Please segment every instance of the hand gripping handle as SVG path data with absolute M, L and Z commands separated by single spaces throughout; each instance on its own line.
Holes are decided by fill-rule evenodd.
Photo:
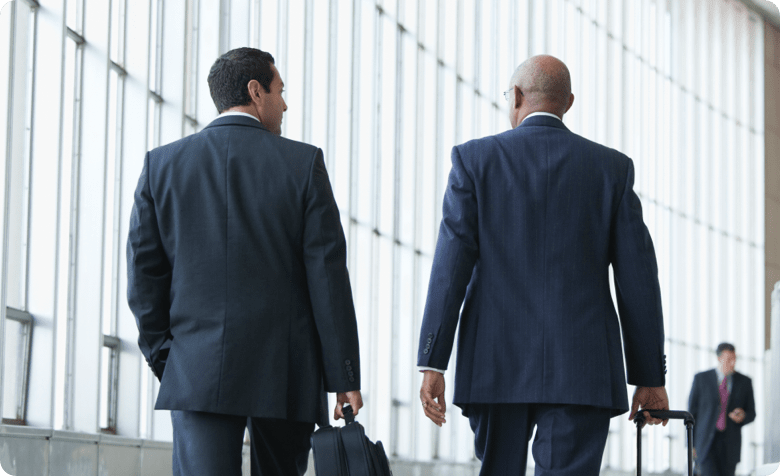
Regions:
M 652 418 L 663 419 L 683 419 L 687 429 L 688 447 L 688 472 L 689 476 L 693 476 L 692 440 L 693 436 L 692 432 L 695 420 L 691 413 L 684 411 L 654 410 L 650 409 L 642 409 L 636 413 L 634 419 L 637 429 L 637 475 L 641 476 L 641 431 L 646 419 L 643 412 L 647 411 Z
M 635 424 L 640 425 L 645 422 L 645 417 L 643 412 L 648 411 L 651 417 L 664 420 L 667 419 L 683 419 L 686 426 L 695 424 L 695 420 L 691 413 L 684 411 L 654 410 L 650 409 L 643 409 L 638 411 L 634 418 Z

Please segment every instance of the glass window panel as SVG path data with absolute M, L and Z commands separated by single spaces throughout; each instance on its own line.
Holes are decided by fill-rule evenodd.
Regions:
M 409 34 L 416 35 L 417 31 L 418 9 L 418 0 L 401 0 L 399 7 L 400 21 Z
M 25 326 L 20 323 L 10 319 L 6 319 L 5 324 L 4 349 L 5 353 L 3 363 L 3 387 L 2 385 L 3 398 L 2 419 L 17 420 L 20 416 L 18 412 L 21 393 L 23 389 L 21 379 L 23 374 L 24 352 Z
M 496 16 L 496 52 L 497 62 L 493 79 L 495 84 L 494 89 L 494 95 L 490 99 L 498 104 L 502 109 L 506 103 L 501 93 L 507 89 L 511 76 L 516 66 L 514 50 L 515 46 L 512 42 L 513 33 L 515 29 L 514 24 L 510 21 L 512 20 L 510 2 L 509 0 L 502 0 L 497 3 L 495 12 Z
M 441 58 L 447 67 L 454 69 L 457 61 L 458 23 L 458 7 L 442 2 L 441 6 L 443 23 L 440 28 L 441 32 L 442 44 L 438 46 L 441 53 Z
M 352 146 L 352 137 L 351 133 L 356 124 L 353 114 L 353 77 L 353 60 L 355 53 L 352 44 L 353 39 L 352 12 L 351 1 L 341 0 L 336 5 L 337 12 L 336 19 L 337 24 L 335 33 L 337 45 L 337 51 L 332 51 L 331 55 L 336 55 L 336 76 L 330 80 L 335 82 L 335 100 L 331 102 L 333 110 L 329 112 L 336 118 L 333 127 L 335 134 L 335 157 L 331 158 L 328 162 L 335 165 L 330 171 L 336 200 L 340 207 L 349 207 L 351 169 L 350 161 Z
M 73 183 L 75 176 L 74 160 L 78 160 L 78 143 L 80 119 L 80 106 L 81 84 L 80 79 L 82 51 L 73 40 L 67 39 L 64 72 L 61 155 L 59 163 L 58 212 L 57 221 L 58 225 L 56 275 L 56 352 L 55 375 L 55 428 L 67 428 L 66 413 L 65 390 L 67 383 L 66 366 L 69 345 L 68 340 L 69 317 L 71 313 L 72 269 L 72 247 L 76 245 L 71 239 L 73 228 L 73 207 L 75 202 L 73 195 L 76 190 Z
M 151 15 L 149 26 L 150 30 L 149 57 L 149 88 L 155 92 L 160 93 L 162 68 L 162 25 L 163 21 L 162 16 L 163 3 L 162 0 L 152 0 L 150 11 Z
M 564 42 L 566 35 L 562 33 L 566 31 L 567 25 L 562 28 L 558 26 L 570 20 L 566 14 L 565 4 L 564 0 L 546 0 L 548 10 L 547 13 L 546 43 L 547 41 L 546 53 L 562 59 L 565 54 Z
M 495 31 L 495 24 L 494 9 L 492 8 L 493 2 L 483 2 L 478 15 L 477 20 L 479 24 L 478 28 L 477 49 L 479 56 L 476 87 L 482 95 L 493 100 L 495 96 L 494 92 L 495 84 L 495 41 L 496 35 L 487 33 Z
M 111 11 L 110 30 L 111 34 L 110 45 L 110 59 L 120 65 L 124 65 L 124 44 L 125 38 L 126 10 L 125 5 L 127 0 L 111 0 Z M 190 0 L 196 2 L 198 0 Z
M 116 211 L 118 202 L 119 186 L 118 182 L 119 178 L 117 168 L 120 161 L 121 121 L 121 87 L 122 78 L 113 70 L 109 70 L 109 78 L 107 138 L 107 150 L 105 168 L 105 191 L 104 214 L 102 306 L 102 334 L 114 335 L 115 319 L 115 312 L 117 301 L 116 285 L 118 269 L 118 215 Z
M 361 159 L 353 161 L 353 173 L 357 179 L 355 183 L 357 190 L 355 214 L 359 222 L 373 225 L 375 200 L 374 179 L 374 165 L 376 158 L 376 132 L 375 127 L 376 113 L 376 86 L 375 82 L 376 66 L 375 62 L 376 30 L 375 20 L 376 14 L 376 9 L 363 5 L 360 12 L 361 16 L 360 33 L 359 61 L 356 66 L 358 70 L 358 108 L 359 120 L 357 126 L 357 133 L 359 137 L 357 155 Z
M 160 106 L 155 97 L 150 96 L 148 100 L 148 105 L 147 112 L 148 110 L 147 125 L 147 150 L 151 150 L 159 145 L 159 128 Z
M 459 10 L 459 20 L 460 28 L 458 38 L 458 58 L 459 64 L 458 73 L 466 83 L 473 83 L 476 69 L 475 64 L 475 48 L 476 42 L 475 20 L 478 16 L 474 13 L 478 7 L 475 4 L 475 0 L 461 0 L 459 4 L 461 10 Z
M 531 56 L 545 53 L 547 48 L 546 39 L 546 17 L 547 1 L 537 0 L 532 0 L 530 4 L 529 29 L 530 39 L 529 51 Z
M 622 42 L 623 38 L 624 19 L 623 14 L 624 14 L 625 2 L 614 0 L 608 0 L 608 29 L 617 41 Z
M 424 55 L 424 74 L 421 78 L 424 92 L 422 101 L 424 108 L 422 118 L 422 155 L 419 160 L 422 185 L 418 190 L 420 197 L 418 204 L 419 211 L 418 216 L 419 221 L 418 230 L 420 234 L 419 246 L 424 253 L 432 254 L 435 243 L 435 234 L 438 229 L 438 218 L 443 195 L 438 195 L 435 185 L 436 169 L 436 143 L 438 118 L 436 113 L 437 101 L 436 73 L 437 65 L 435 58 L 427 50 Z
M 439 22 L 438 15 L 438 6 L 436 1 L 422 1 L 419 8 L 423 9 L 421 19 L 420 32 L 423 38 L 420 38 L 421 42 L 427 50 L 435 54 L 437 53 L 438 26 Z
M 310 125 L 311 135 L 310 142 L 315 145 L 327 151 L 328 141 L 327 133 L 332 124 L 329 119 L 330 89 L 330 82 L 336 78 L 330 79 L 330 71 L 331 52 L 335 53 L 335 49 L 330 48 L 329 31 L 330 25 L 329 16 L 330 10 L 328 1 L 313 2 L 313 19 L 311 23 L 313 27 L 310 64 L 312 69 L 308 73 L 312 78 L 310 82 L 312 90 L 309 94 L 311 105 L 311 116 L 305 119 Z M 333 158 L 325 156 L 326 162 L 330 164 Z
M 280 72 L 285 85 L 285 98 L 288 108 L 283 123 L 283 135 L 288 138 L 301 141 L 306 139 L 303 136 L 306 117 L 304 69 L 306 55 L 305 42 L 305 15 L 291 12 L 304 12 L 304 0 L 291 0 L 287 7 L 291 13 L 288 17 L 287 29 L 282 33 L 286 38 L 287 49 L 286 54 L 278 59 L 276 63 L 284 63 L 281 67 Z
M 389 16 L 395 22 L 398 18 L 397 14 L 399 6 L 399 0 L 375 0 L 377 4 L 381 6 L 385 14 Z
M 396 23 L 386 15 L 381 15 L 381 63 L 379 73 L 379 80 L 381 84 L 381 90 L 378 107 L 379 135 L 378 139 L 379 145 L 378 157 L 379 165 L 378 198 L 380 202 L 379 207 L 378 227 L 383 235 L 393 236 L 395 232 L 395 194 L 396 172 L 396 129 L 397 121 L 396 104 L 398 96 L 396 82 L 397 67 L 396 46 L 397 31 Z
M 70 0 L 72 1 L 65 2 L 66 26 L 70 28 L 79 34 L 83 34 L 84 3 L 84 0 Z
M 417 133 L 418 121 L 416 100 L 418 96 L 417 71 L 417 59 L 418 49 L 413 37 L 405 33 L 402 37 L 402 48 L 401 73 L 402 79 L 400 95 L 407 100 L 400 101 L 401 130 L 400 134 L 401 140 L 399 157 L 400 161 L 399 180 L 400 185 L 399 194 L 399 223 L 398 238 L 405 245 L 412 246 L 415 242 L 415 225 L 414 220 L 417 209 L 416 192 L 418 180 L 416 172 L 418 137 Z
M 199 75 L 198 60 L 199 56 L 197 36 L 199 29 L 199 13 L 198 0 L 188 0 L 186 9 L 185 44 L 185 59 L 184 64 L 185 68 L 184 101 L 184 113 L 193 118 L 197 118 L 197 90 L 199 82 Z M 187 122 L 185 119 L 185 127 L 187 127 Z
M 470 140 L 474 138 L 474 105 L 475 97 L 473 91 L 467 83 L 458 82 L 458 102 L 459 106 L 457 112 L 458 118 L 457 143 L 461 143 Z
M 453 70 L 445 69 L 439 73 L 442 75 L 442 85 L 439 99 L 442 104 L 441 137 L 438 158 L 440 162 L 438 180 L 438 188 L 442 199 L 446 185 L 451 163 L 451 151 L 453 146 L 457 144 L 456 135 L 457 98 L 456 94 L 457 82 L 456 77 Z
M 393 241 L 391 237 L 373 235 L 375 250 L 375 266 L 371 267 L 375 273 L 372 290 L 376 305 L 373 309 L 372 337 L 368 348 L 363 351 L 369 353 L 376 359 L 377 365 L 373 368 L 377 375 L 384 376 L 372 380 L 373 400 L 382 410 L 376 412 L 372 415 L 373 429 L 369 433 L 375 439 L 390 441 L 390 417 L 394 411 L 392 406 L 393 392 L 391 385 L 394 361 L 393 350 L 397 336 L 394 332 L 394 317 L 397 313 L 393 303 L 394 295 L 394 263 Z
M 283 53 L 279 49 L 279 43 L 278 39 L 279 31 L 278 26 L 279 20 L 278 1 L 261 1 L 258 10 L 259 20 L 258 25 L 260 42 L 258 48 L 264 51 L 270 52 L 275 58 Z

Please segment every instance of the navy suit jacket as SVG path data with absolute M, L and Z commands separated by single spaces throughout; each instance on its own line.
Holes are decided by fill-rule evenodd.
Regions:
M 689 399 L 689 411 L 695 418 L 693 445 L 697 452 L 697 461 L 704 461 L 708 456 L 716 430 L 716 425 L 721 409 L 718 377 L 715 368 L 695 375 Z M 752 382 L 750 378 L 736 371 L 732 376 L 732 388 L 727 403 L 725 436 L 727 449 L 726 457 L 730 464 L 735 465 L 741 460 L 741 431 L 742 427 L 754 421 L 756 416 Z M 737 408 L 745 410 L 745 417 L 742 423 L 737 424 L 728 417 L 728 413 Z
M 432 268 L 418 352 L 418 365 L 446 370 L 459 324 L 454 403 L 462 407 L 470 403 L 549 403 L 589 405 L 611 409 L 615 415 L 629 410 L 621 339 L 621 324 L 629 384 L 645 386 L 665 385 L 664 329 L 656 260 L 651 238 L 643 221 L 640 202 L 633 190 L 634 172 L 632 161 L 621 153 L 585 139 L 569 131 L 559 119 L 535 115 L 509 131 L 454 147 L 440 230 Z M 613 267 L 620 322 L 610 295 L 609 264 Z
M 128 277 L 128 301 L 140 331 L 139 347 L 161 383 L 155 408 L 198 411 L 326 423 L 325 392 L 342 392 L 360 389 L 359 354 L 357 328 L 346 262 L 346 242 L 320 148 L 276 136 L 251 117 L 225 116 L 215 120 L 202 131 L 147 153 L 135 194 L 127 247 Z

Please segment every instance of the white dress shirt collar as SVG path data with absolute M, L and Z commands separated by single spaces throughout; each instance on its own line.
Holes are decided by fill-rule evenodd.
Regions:
M 527 119 L 531 117 L 538 116 L 547 116 L 555 118 L 561 121 L 562 121 L 562 118 L 554 114 L 546 112 L 534 112 L 525 117 L 521 123 L 525 121 Z
M 256 120 L 256 121 L 260 122 L 258 118 L 250 114 L 242 112 L 236 111 L 227 111 L 229 112 L 224 112 L 217 117 L 220 118 L 226 116 L 234 116 L 236 115 L 249 117 Z

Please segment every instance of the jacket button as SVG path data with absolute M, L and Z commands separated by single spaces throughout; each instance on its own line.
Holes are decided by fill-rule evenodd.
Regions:
M 352 371 L 348 372 L 349 377 L 353 377 L 354 376 L 354 372 L 350 372 Z
M 430 338 L 431 338 L 435 335 L 433 333 L 429 333 L 428 336 Z
M 427 347 L 423 352 L 424 354 L 428 354 L 429 353 L 429 349 Z
M 345 365 L 351 365 L 351 361 L 349 360 L 345 360 Z
M 430 338 L 428 338 L 427 341 L 428 344 L 432 343 L 432 339 Z
M 356 380 L 352 377 L 349 377 L 349 382 L 353 382 Z
M 352 369 L 353 368 L 349 365 L 347 365 L 346 368 L 347 371 L 351 371 Z

